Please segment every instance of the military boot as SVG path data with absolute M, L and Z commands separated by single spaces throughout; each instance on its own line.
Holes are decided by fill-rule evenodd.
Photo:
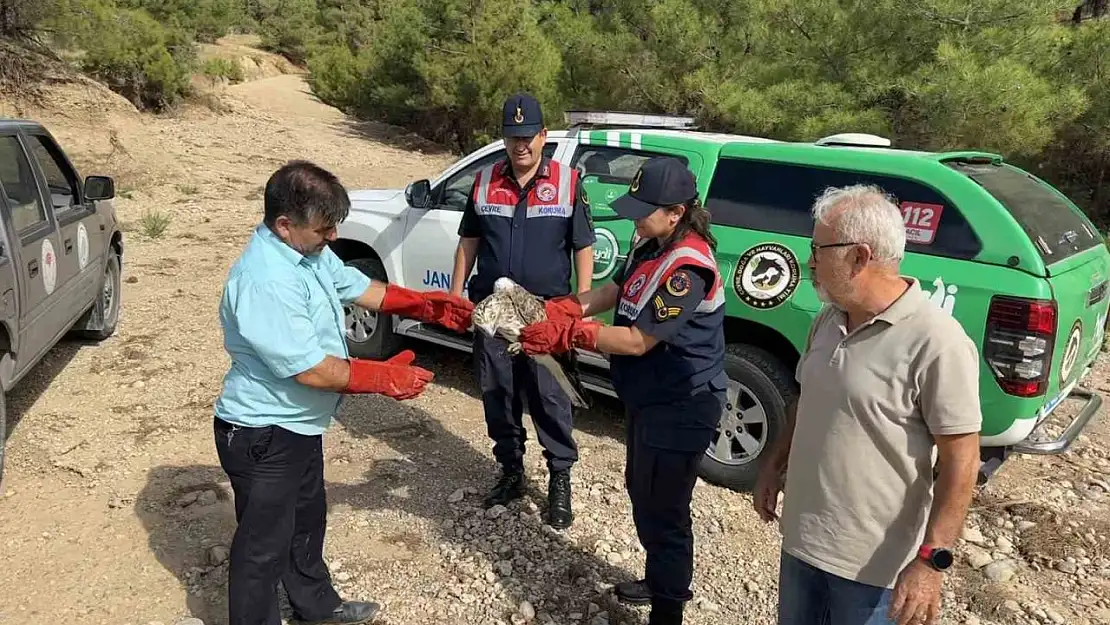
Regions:
M 570 471 L 568 469 L 552 473 L 549 481 L 548 504 L 548 525 L 556 529 L 567 529 L 573 522 L 573 516 L 571 504 L 571 488 Z
M 614 585 L 614 592 L 619 601 L 629 604 L 638 605 L 643 605 L 651 602 L 652 595 L 650 590 L 647 585 L 646 580 L 637 580 L 635 581 L 622 582 Z
M 524 493 L 524 475 L 522 470 L 513 470 L 503 469 L 501 476 L 497 483 L 491 490 L 484 501 L 484 507 L 489 508 L 498 505 L 506 505 L 512 501 L 521 498 Z
M 682 625 L 683 621 L 684 603 L 679 601 L 657 598 L 651 600 L 651 611 L 649 616 L 648 625 Z

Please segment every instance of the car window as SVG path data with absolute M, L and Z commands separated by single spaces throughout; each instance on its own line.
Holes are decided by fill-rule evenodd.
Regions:
M 433 190 L 434 206 L 440 209 L 457 211 L 462 212 L 465 208 L 477 174 L 485 167 L 506 158 L 504 150 L 499 150 L 473 162 L 447 179 L 440 186 Z M 546 143 L 542 153 L 545 158 L 552 158 L 557 148 L 558 143 Z
M 638 151 L 626 148 L 603 146 L 580 146 L 576 152 L 572 165 L 579 170 L 580 175 L 583 179 L 608 184 L 629 185 L 641 165 L 647 160 L 660 155 L 654 153 Z M 682 155 L 668 155 L 677 158 L 688 165 L 688 160 Z
M 49 190 L 52 205 L 56 212 L 61 212 L 81 203 L 80 201 L 76 174 L 66 162 L 55 144 L 47 138 L 34 134 L 31 138 L 31 151 L 44 173 Z
M 571 165 L 578 170 L 587 194 L 595 206 L 606 206 L 614 199 L 626 193 L 636 173 L 644 162 L 660 154 L 638 151 L 628 148 L 605 146 L 579 146 Z M 688 165 L 688 159 L 680 155 L 671 155 Z
M 10 212 L 13 225 L 17 232 L 23 232 L 46 221 L 47 218 L 30 164 L 20 143 L 15 136 L 0 136 L 0 182 L 3 186 Z
M 1065 200 L 1042 183 L 1020 169 L 1006 165 L 955 162 L 948 165 L 952 168 L 963 173 L 980 185 L 1006 208 L 1034 243 L 1043 260 L 1049 263 L 1056 262 L 1100 244 L 1100 239 L 1090 228 L 1083 216 Z
M 813 229 L 812 204 L 827 187 L 840 187 L 855 184 L 874 184 L 894 197 L 902 209 L 907 228 L 907 251 L 963 259 L 975 258 L 981 248 L 981 243 L 961 212 L 944 197 L 933 189 L 912 181 L 893 177 L 788 164 L 751 161 L 728 158 L 719 162 L 708 192 L 706 206 L 712 216 L 713 223 L 755 230 L 810 237 Z

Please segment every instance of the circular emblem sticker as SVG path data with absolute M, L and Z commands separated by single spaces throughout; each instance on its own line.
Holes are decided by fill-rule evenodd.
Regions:
M 797 287 L 800 275 L 799 267 L 796 257 L 790 249 L 777 243 L 764 243 L 749 249 L 739 258 L 733 278 L 734 289 L 741 300 L 753 308 L 768 309 L 779 306 L 791 296 Z
M 1061 361 L 1060 377 L 1062 382 L 1067 382 L 1072 373 L 1078 358 L 1082 339 L 1082 324 L 1078 319 L 1073 326 L 1067 340 Z
M 635 297 L 643 287 L 646 281 L 646 275 L 640 274 L 628 287 L 626 293 L 628 297 Z
M 82 271 L 87 266 L 89 257 L 89 243 L 87 230 L 84 223 L 79 223 L 77 230 L 77 249 L 79 266 Z
M 536 192 L 537 198 L 541 201 L 546 202 L 550 202 L 555 199 L 557 191 L 555 186 L 547 181 L 538 185 Z
M 47 294 L 51 294 L 54 290 L 56 285 L 56 275 L 57 271 L 56 256 L 50 239 L 43 239 L 41 251 L 42 275 L 45 290 Z
M 691 283 L 689 276 L 685 271 L 679 270 L 672 274 L 668 279 L 666 283 L 666 289 L 672 296 L 679 297 L 683 297 L 690 291 Z
M 598 228 L 594 230 L 596 239 L 593 248 L 593 266 L 592 279 L 596 281 L 610 277 L 617 265 L 618 242 L 614 234 L 605 228 Z

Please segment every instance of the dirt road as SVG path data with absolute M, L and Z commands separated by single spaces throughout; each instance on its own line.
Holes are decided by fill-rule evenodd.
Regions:
M 60 89 L 50 108 L 21 111 L 47 122 L 88 173 L 109 172 L 120 182 L 119 212 L 127 223 L 122 322 L 117 336 L 97 346 L 65 341 L 9 397 L 8 467 L 0 507 L 0 624 L 173 624 L 193 616 L 209 625 L 226 623 L 226 549 L 234 529 L 231 495 L 213 449 L 211 411 L 227 363 L 216 313 L 223 279 L 261 213 L 261 188 L 272 171 L 290 158 L 308 158 L 336 172 L 348 187 L 397 187 L 440 170 L 452 157 L 413 152 L 414 141 L 372 124 L 357 124 L 311 97 L 300 75 L 280 75 L 228 88 L 218 112 L 195 106 L 168 118 L 140 115 L 91 87 Z M 466 358 L 457 352 L 417 345 L 418 363 L 437 372 L 437 381 L 424 396 L 403 404 L 380 398 L 352 398 L 325 439 L 330 510 L 326 551 L 339 587 L 347 596 L 372 598 L 386 605 L 381 622 L 397 625 L 456 623 L 643 623 L 647 612 L 615 606 L 604 590 L 641 572 L 642 561 L 623 488 L 623 425 L 611 401 L 578 422 L 582 460 L 575 474 L 576 526 L 561 535 L 544 529 L 539 516 L 547 479 L 533 434 L 528 440 L 533 502 L 487 513 L 477 505 L 493 474 L 493 463 Z M 1110 623 L 1110 516 L 1107 512 L 1110 430 L 1103 419 L 1073 453 L 1052 459 L 1016 458 L 977 500 L 960 564 L 947 590 L 945 623 Z M 756 519 L 749 497 L 700 483 L 694 496 L 698 567 L 688 623 L 771 623 L 776 593 L 778 532 Z M 146 211 L 160 211 L 173 219 L 161 238 L 145 238 L 140 224 Z M 1106 392 L 1107 363 L 1101 362 L 1094 387 Z

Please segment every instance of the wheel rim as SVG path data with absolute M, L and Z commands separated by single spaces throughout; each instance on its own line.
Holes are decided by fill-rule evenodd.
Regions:
M 104 283 L 102 289 L 102 308 L 105 320 L 110 321 L 114 315 L 114 306 L 116 299 L 116 276 L 111 263 L 108 264 L 105 275 Z
M 349 340 L 355 343 L 363 343 L 369 340 L 373 335 L 377 327 L 378 319 L 377 314 L 373 312 L 355 305 L 344 306 L 346 331 L 346 335 Z
M 766 409 L 749 388 L 730 378 L 728 382 L 727 398 L 716 434 L 706 453 L 715 460 L 723 464 L 735 466 L 749 463 L 759 456 L 766 445 L 768 425 Z

